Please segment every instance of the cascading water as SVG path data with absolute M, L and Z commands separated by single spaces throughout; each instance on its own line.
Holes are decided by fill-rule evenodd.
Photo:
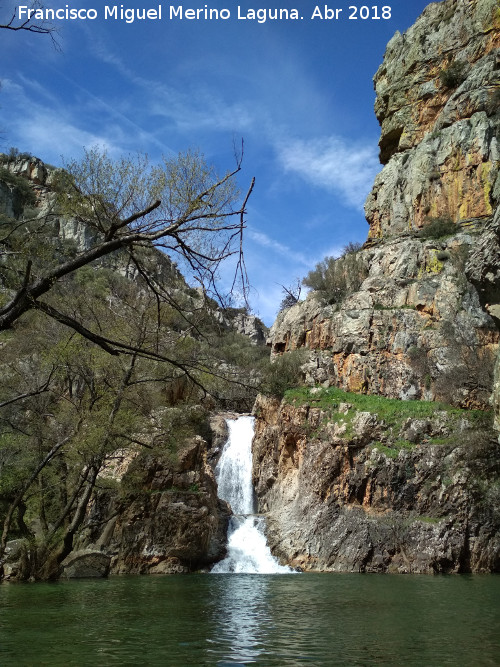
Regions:
M 252 482 L 252 458 L 251 447 L 254 431 L 254 417 L 244 416 L 234 420 L 226 420 L 229 431 L 229 437 L 215 470 L 218 487 L 218 496 L 229 503 L 233 511 L 228 530 L 228 550 L 226 558 L 212 568 L 211 573 L 250 573 L 267 574 L 292 572 L 290 568 L 280 565 L 270 552 L 264 533 L 264 518 L 254 514 L 255 508 L 254 494 Z

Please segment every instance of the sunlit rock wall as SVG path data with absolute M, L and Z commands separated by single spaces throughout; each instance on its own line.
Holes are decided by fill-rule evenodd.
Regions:
M 312 292 L 305 301 L 279 314 L 267 340 L 275 356 L 303 346 L 312 352 L 305 373 L 308 384 L 325 383 L 348 389 L 400 398 L 442 399 L 464 406 L 486 406 L 491 389 L 498 341 L 494 311 L 486 306 L 478 281 L 467 278 L 468 256 L 487 243 L 500 198 L 499 155 L 500 127 L 500 15 L 497 0 L 448 0 L 430 5 L 405 35 L 397 33 L 388 45 L 384 60 L 375 77 L 377 116 L 381 124 L 381 158 L 384 165 L 366 202 L 366 215 L 370 226 L 369 237 L 349 271 L 359 271 L 358 284 L 338 303 L 328 305 L 322 295 Z M 437 222 L 452 227 L 445 236 L 425 238 L 425 229 Z

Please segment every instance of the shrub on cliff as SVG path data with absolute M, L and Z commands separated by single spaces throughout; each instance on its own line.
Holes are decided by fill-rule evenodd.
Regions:
M 275 358 L 271 363 L 267 362 L 263 368 L 261 390 L 264 394 L 278 398 L 282 398 L 287 390 L 298 386 L 303 383 L 303 374 L 301 368 L 306 359 L 306 351 L 302 349 L 300 350 L 295 350 L 285 353 L 281 356 Z
M 8 154 L 0 154 L 0 163 L 3 164 L 7 163 L 11 161 L 22 160 L 28 160 L 32 157 L 30 153 L 24 152 L 20 152 L 17 147 L 10 147 Z
M 466 76 L 465 70 L 466 64 L 461 61 L 454 61 L 451 65 L 440 72 L 439 77 L 442 84 L 449 89 L 458 87 L 465 80 Z
M 359 242 L 349 241 L 344 247 L 342 252 L 341 257 L 343 257 L 351 253 L 355 253 L 357 252 L 362 248 L 363 244 Z
M 299 302 L 301 292 L 302 288 L 300 279 L 298 277 L 293 284 L 288 285 L 290 286 L 281 285 L 282 289 L 282 300 L 279 307 L 279 312 L 287 309 Z
M 349 250 L 339 258 L 327 257 L 316 265 L 315 269 L 309 272 L 303 281 L 304 285 L 319 293 L 328 304 L 339 303 L 349 294 L 357 291 L 367 276 L 367 269 L 362 257 L 358 252 L 359 248 L 355 244 L 351 245 L 357 250 Z
M 493 383 L 493 373 L 495 352 L 485 346 L 481 345 L 475 334 L 471 336 L 458 320 L 454 322 L 444 322 L 441 326 L 441 333 L 447 345 L 449 358 L 452 362 L 438 372 L 433 373 L 436 377 L 434 385 L 435 392 L 439 399 L 465 407 L 469 407 L 474 404 L 481 405 L 487 405 L 491 394 Z
M 429 239 L 438 239 L 456 233 L 457 227 L 451 218 L 443 216 L 433 218 L 429 218 L 427 223 L 419 232 L 419 237 Z

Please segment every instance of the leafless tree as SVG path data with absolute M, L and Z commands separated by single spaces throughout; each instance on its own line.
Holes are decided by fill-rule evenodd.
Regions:
M 246 292 L 247 282 L 242 243 L 247 203 L 254 186 L 253 179 L 241 204 L 234 206 L 237 196 L 233 179 L 241 169 L 241 160 L 232 171 L 220 178 L 198 155 L 190 153 L 166 160 L 163 167 L 151 166 L 146 158 L 127 158 L 114 162 L 102 151 L 95 149 L 87 152 L 80 163 L 74 162 L 68 165 L 68 170 L 60 174 L 59 197 L 54 210 L 79 222 L 94 234 L 89 248 L 60 257 L 58 262 L 46 263 L 46 255 L 37 258 L 38 250 L 29 241 L 50 220 L 50 213 L 43 220 L 13 221 L 3 226 L 5 231 L 0 239 L 0 252 L 4 286 L 9 290 L 10 298 L 0 310 L 0 331 L 10 329 L 20 317 L 34 309 L 67 326 L 113 355 L 137 354 L 153 359 L 170 361 L 151 349 L 138 349 L 122 341 L 102 335 L 68 313 L 64 313 L 43 297 L 50 294 L 54 286 L 78 270 L 118 251 L 126 252 L 158 299 L 172 302 L 174 298 L 165 291 L 140 259 L 142 250 L 156 247 L 181 260 L 205 291 L 218 295 L 217 274 L 221 262 L 236 254 L 235 282 L 239 277 L 242 293 Z
M 43 12 L 44 8 L 43 4 L 37 0 L 33 0 L 28 9 L 28 18 L 23 17 L 20 19 L 17 5 L 0 25 L 0 29 L 15 31 L 23 31 L 38 34 L 49 35 L 54 45 L 58 48 L 60 48 L 55 38 L 56 29 L 53 25 L 46 21 L 36 19 L 32 11 L 40 10 Z

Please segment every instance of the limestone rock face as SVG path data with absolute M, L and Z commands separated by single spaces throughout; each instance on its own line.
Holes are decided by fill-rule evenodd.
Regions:
M 281 313 L 271 329 L 268 341 L 274 356 L 303 346 L 312 351 L 305 371 L 306 381 L 399 398 L 443 399 L 463 406 L 486 405 L 491 386 L 498 339 L 496 307 L 491 308 L 498 272 L 498 239 L 492 227 L 497 219 L 500 196 L 500 17 L 497 0 L 448 0 L 430 5 L 404 35 L 397 33 L 388 44 L 383 63 L 375 75 L 376 113 L 381 125 L 381 159 L 385 166 L 377 177 L 364 209 L 370 226 L 369 239 L 350 264 L 350 272 L 359 272 L 357 284 L 340 300 L 314 292 L 304 301 Z
M 429 5 L 411 28 L 403 35 L 397 32 L 387 46 L 383 63 L 374 77 L 376 92 L 375 112 L 381 125 L 380 158 L 385 167 L 378 176 L 366 204 L 366 213 L 370 226 L 369 238 L 379 238 L 421 228 L 429 218 L 444 217 L 454 222 L 474 219 L 485 220 L 491 216 L 500 199 L 499 157 L 500 93 L 500 17 L 496 0 L 448 0 Z
M 500 154 L 498 138 L 500 126 L 497 118 L 488 118 L 485 112 L 481 111 L 468 118 L 455 121 L 452 125 L 427 133 L 418 145 L 393 155 L 388 163 L 378 175 L 365 206 L 366 215 L 370 225 L 369 238 L 377 238 L 419 230 L 434 218 L 443 218 L 455 223 L 470 221 L 483 222 L 489 220 L 500 199 L 500 182 L 498 164 Z
M 21 155 L 10 158 L 4 154 L 0 154 L 2 161 L 11 172 L 19 176 L 22 176 L 30 181 L 35 185 L 49 185 L 52 180 L 54 168 L 48 169 L 42 161 L 38 158 L 33 156 Z
M 492 387 L 497 426 L 500 430 L 500 362 L 497 358 L 500 316 L 500 13 L 497 0 L 447 0 L 429 5 L 405 35 L 395 33 L 375 78 L 376 114 L 381 125 L 380 156 L 384 165 L 364 206 L 370 229 L 367 243 L 348 260 L 335 263 L 329 289 L 310 293 L 305 301 L 281 312 L 267 338 L 273 358 L 302 347 L 310 351 L 302 372 L 310 390 L 310 400 L 296 405 L 260 397 L 255 405 L 254 480 L 260 511 L 267 515 L 268 537 L 273 553 L 284 562 L 307 570 L 427 572 L 500 571 L 500 514 L 497 434 L 488 425 L 480 427 L 467 409 L 459 416 L 439 409 L 423 419 L 417 411 L 394 431 L 377 410 L 357 410 L 346 399 L 328 411 L 317 404 L 328 387 L 399 399 L 441 400 L 466 408 L 487 408 Z
M 207 463 L 207 443 L 199 436 L 182 446 L 171 461 L 154 457 L 137 457 L 131 462 L 122 478 L 123 498 L 102 496 L 93 507 L 88 520 L 86 543 L 112 556 L 111 573 L 155 574 L 188 572 L 208 565 L 224 557 L 227 527 L 230 511 L 226 503 L 218 499 L 215 479 L 211 468 Z
M 0 576 L 2 579 L 7 581 L 11 579 L 15 581 L 22 566 L 22 560 L 26 551 L 23 539 L 18 539 L 7 542 L 5 552 L 5 556 L 3 564 L 0 568 Z
M 481 303 L 486 312 L 490 314 L 500 329 L 500 209 L 497 210 L 494 220 L 489 226 L 481 241 L 470 255 L 466 268 L 468 278 L 477 288 Z M 491 400 L 495 415 L 495 424 L 498 431 L 500 431 L 500 354 L 497 358 L 494 374 L 493 390 Z
M 348 403 L 339 404 L 336 413 L 328 415 L 315 405 L 312 393 L 311 401 L 298 407 L 272 399 L 258 398 L 256 405 L 256 434 L 253 447 L 254 479 L 260 512 L 266 513 L 268 541 L 273 552 L 282 562 L 307 570 L 435 573 L 440 572 L 487 572 L 500 570 L 500 506 L 488 490 L 489 476 L 496 474 L 495 464 L 488 461 L 498 455 L 498 447 L 492 433 L 483 433 L 480 445 L 477 426 L 465 419 L 454 420 L 449 414 L 437 411 L 430 419 L 409 418 L 392 440 L 382 417 L 375 412 L 358 412 Z
M 479 242 L 475 246 L 470 254 L 466 267 L 466 273 L 469 280 L 477 288 L 481 304 L 499 326 L 500 322 L 500 208 L 498 208 L 492 223 L 488 225 Z
M 239 313 L 236 317 L 232 319 L 231 325 L 234 330 L 248 337 L 255 345 L 264 345 L 268 331 L 268 330 L 261 320 L 254 315 L 251 314 Z
M 462 405 L 486 405 L 489 395 L 498 340 L 498 333 L 493 318 L 482 309 L 477 289 L 464 276 L 464 267 L 468 251 L 476 245 L 478 236 L 470 232 L 461 231 L 453 236 L 436 240 L 413 237 L 389 239 L 357 253 L 359 263 L 367 267 L 368 274 L 358 291 L 347 296 L 341 304 L 325 305 L 317 294 L 313 293 L 303 302 L 281 313 L 271 329 L 268 341 L 275 356 L 303 346 L 310 350 L 310 361 L 304 368 L 308 384 L 325 383 L 341 387 L 346 390 L 376 393 L 395 398 L 411 398 L 442 399 Z M 478 370 L 476 382 L 470 383 L 471 368 Z
M 403 153 L 419 145 L 429 133 L 441 131 L 458 121 L 470 119 L 472 125 L 467 131 L 480 140 L 490 130 L 493 134 L 498 125 L 498 54 L 500 43 L 500 19 L 496 0 L 448 0 L 444 2 L 430 4 L 404 36 L 397 32 L 387 46 L 383 62 L 375 76 L 376 97 L 375 111 L 382 128 L 380 143 L 381 160 L 384 165 L 397 153 Z M 476 152 L 483 151 L 485 146 L 479 141 Z M 409 153 L 406 159 L 413 160 L 415 153 Z M 456 160 L 456 170 L 460 172 L 460 163 Z M 448 134 L 448 142 L 439 142 L 442 146 L 450 142 Z M 474 119 L 475 113 L 483 115 Z

